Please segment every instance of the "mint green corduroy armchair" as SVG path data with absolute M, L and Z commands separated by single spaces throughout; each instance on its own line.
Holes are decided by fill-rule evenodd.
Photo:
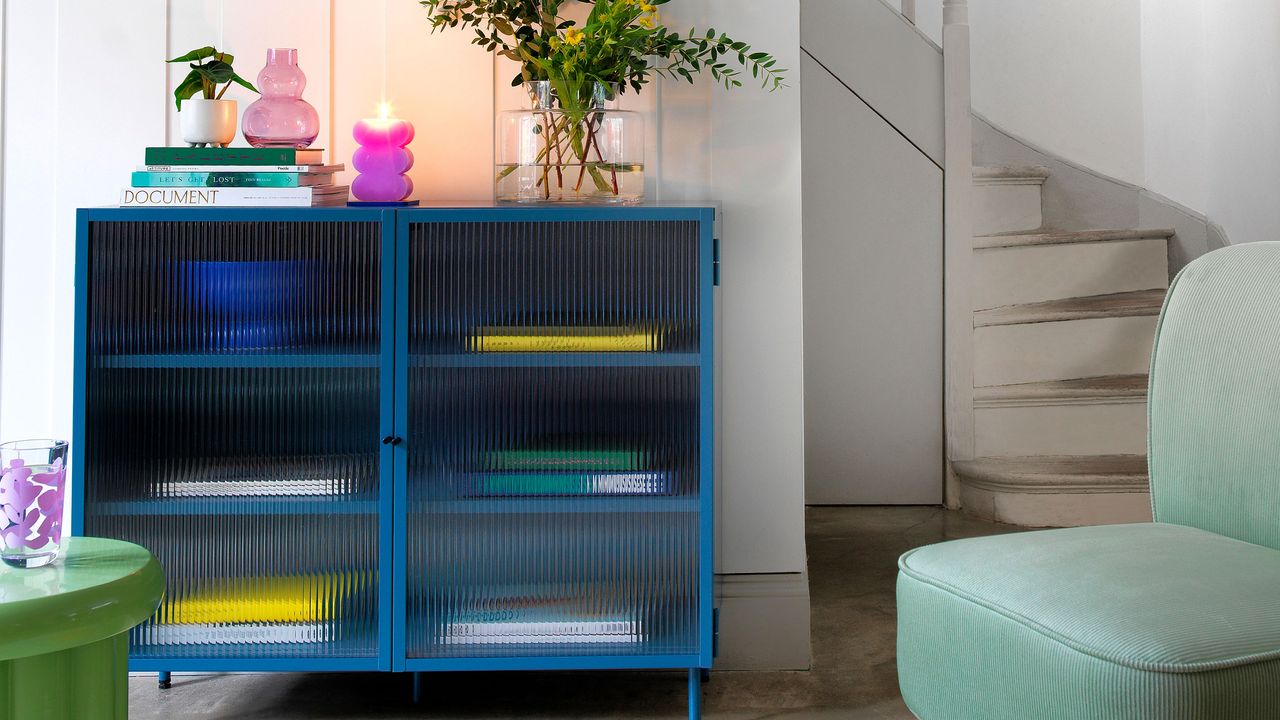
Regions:
M 1152 364 L 1149 399 L 1149 459 L 1155 523 L 1059 529 L 948 542 L 912 550 L 900 558 L 898 584 L 898 665 L 901 690 L 908 707 L 921 719 L 1028 720 L 1146 719 L 1161 720 L 1280 718 L 1280 242 L 1237 245 L 1205 255 L 1186 267 L 1172 286 L 1160 320 Z

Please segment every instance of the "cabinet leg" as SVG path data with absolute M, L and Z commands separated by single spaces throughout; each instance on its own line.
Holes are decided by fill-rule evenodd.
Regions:
M 422 677 L 422 672 L 412 672 L 412 700 L 415 705 L 421 703 Z
M 688 714 L 689 720 L 701 720 L 701 702 L 702 698 L 701 675 L 701 668 L 690 668 L 688 675 Z
M 157 673 L 158 685 L 158 689 L 171 689 L 171 673 L 167 671 L 161 671 Z

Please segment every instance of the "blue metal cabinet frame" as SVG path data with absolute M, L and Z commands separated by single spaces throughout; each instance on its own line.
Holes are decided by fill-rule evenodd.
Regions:
M 161 672 L 164 680 L 170 671 L 410 671 L 601 669 L 683 669 L 689 671 L 690 717 L 700 713 L 700 675 L 711 668 L 714 651 L 713 553 L 714 463 L 714 332 L 713 287 L 719 283 L 718 246 L 713 234 L 714 210 L 701 207 L 560 207 L 451 208 L 398 210 L 363 208 L 311 209 L 84 209 L 77 214 L 74 429 L 72 453 L 81 451 L 86 433 L 86 391 L 91 361 L 88 340 L 91 224 L 98 222 L 377 222 L 381 229 L 380 352 L 374 361 L 379 369 L 379 426 L 382 437 L 379 453 L 379 495 L 378 628 L 377 657 L 252 658 L 240 657 L 131 658 L 130 669 Z M 698 368 L 697 407 L 698 438 L 697 551 L 697 651 L 666 654 L 559 654 L 492 657 L 409 657 L 406 651 L 406 548 L 408 528 L 408 446 L 401 439 L 409 437 L 409 343 L 410 233 L 413 226 L 434 223 L 585 223 L 616 221 L 683 221 L 697 223 L 697 295 L 699 324 L 697 350 L 666 361 Z M 522 361 L 533 367 L 640 366 L 657 362 L 633 352 L 623 358 L 605 353 L 584 354 L 580 357 L 527 357 Z M 72 460 L 73 534 L 85 533 L 85 463 Z M 208 357 L 179 360 L 201 368 L 227 363 L 242 367 L 253 358 Z M 506 364 L 514 361 L 477 355 L 468 362 Z M 275 362 L 306 364 L 309 359 L 276 358 Z M 329 359 L 338 364 L 351 359 Z

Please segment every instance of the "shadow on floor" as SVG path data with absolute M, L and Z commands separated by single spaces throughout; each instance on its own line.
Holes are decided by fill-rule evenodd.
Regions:
M 812 616 L 813 667 L 808 672 L 716 672 L 705 687 L 705 717 L 729 720 L 911 718 L 898 694 L 894 655 L 896 558 L 908 549 L 940 541 L 1012 531 L 1017 528 L 978 521 L 954 512 L 924 507 L 817 507 L 806 512 Z M 172 690 L 158 691 L 153 674 L 130 677 L 130 717 L 138 720 L 192 718 L 213 720 L 407 718 L 459 719 L 528 718 L 686 718 L 684 673 L 567 672 L 563 673 L 454 673 L 426 675 L 421 706 L 411 703 L 411 677 L 403 674 L 267 674 L 174 676 Z

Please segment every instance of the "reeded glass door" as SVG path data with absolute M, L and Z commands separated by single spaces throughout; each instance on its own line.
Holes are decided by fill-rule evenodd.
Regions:
M 438 216 L 402 226 L 403 308 L 407 308 L 404 427 L 403 590 L 404 655 L 410 670 L 493 659 L 688 655 L 700 652 L 701 564 L 700 347 L 702 280 L 697 221 L 495 222 L 441 220 Z
M 383 326 L 390 291 L 383 279 L 384 240 L 379 213 L 345 213 L 340 221 L 260 221 L 240 220 L 246 213 L 192 213 L 199 221 L 95 221 L 88 223 L 85 376 L 83 446 L 76 449 L 84 484 L 83 534 L 126 539 L 151 549 L 166 570 L 165 598 L 155 617 L 131 632 L 132 656 L 162 660 L 222 658 L 301 659 L 365 659 L 349 666 L 374 669 L 389 653 L 390 600 L 379 586 L 389 587 L 390 564 L 378 512 L 391 509 L 381 479 L 391 454 L 379 440 L 390 424 L 390 396 L 385 392 Z

